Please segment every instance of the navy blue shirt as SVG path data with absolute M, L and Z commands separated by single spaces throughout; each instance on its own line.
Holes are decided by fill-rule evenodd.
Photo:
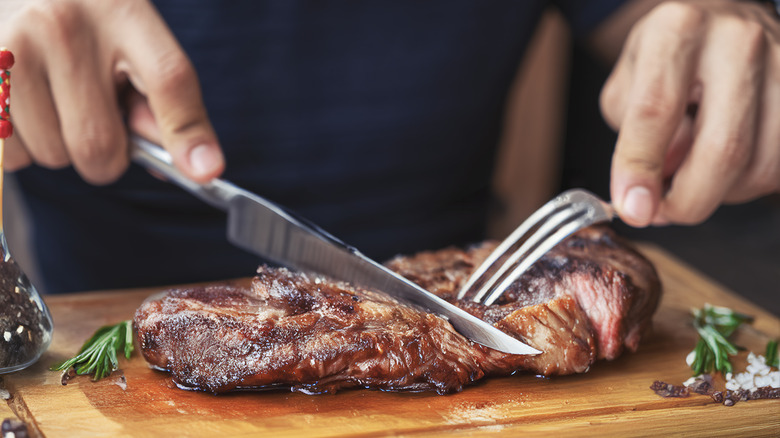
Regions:
M 518 0 L 370 0 L 294 0 L 223 2 L 204 0 L 157 0 L 156 6 L 194 63 L 201 80 L 205 102 L 226 155 L 226 179 L 288 207 L 380 261 L 396 254 L 478 241 L 483 236 L 494 156 L 507 92 L 546 1 Z M 252 275 L 261 260 L 226 243 L 225 215 L 170 184 L 159 181 L 134 165 L 117 183 L 100 187 L 87 185 L 72 169 L 50 170 L 34 166 L 17 172 L 18 182 L 31 211 L 34 244 L 44 282 L 38 287 L 49 293 L 215 280 Z M 577 35 L 584 34 L 618 6 L 622 0 L 572 0 L 555 2 L 569 19 Z

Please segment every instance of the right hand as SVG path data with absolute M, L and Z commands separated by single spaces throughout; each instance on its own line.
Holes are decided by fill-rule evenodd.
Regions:
M 108 184 L 119 178 L 128 166 L 127 136 L 120 105 L 120 93 L 130 85 L 144 98 L 135 97 L 128 120 L 132 128 L 169 151 L 176 166 L 193 180 L 205 182 L 221 174 L 224 168 L 224 158 L 202 100 L 198 78 L 190 61 L 154 7 L 146 0 L 37 0 L 22 3 L 22 8 L 0 25 L 0 43 L 13 52 L 16 58 L 11 80 L 13 135 L 5 141 L 4 169 L 8 171 L 19 170 L 33 163 L 54 169 L 72 165 L 85 180 L 94 184 Z

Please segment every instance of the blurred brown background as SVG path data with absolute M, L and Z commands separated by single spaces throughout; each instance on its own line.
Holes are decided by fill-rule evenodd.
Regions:
M 608 199 L 609 164 L 615 136 L 602 121 L 598 106 L 599 90 L 609 70 L 590 57 L 586 50 L 572 42 L 564 21 L 555 11 L 550 11 L 543 21 L 520 69 L 508 104 L 504 134 L 495 183 L 496 205 L 491 230 L 491 236 L 503 238 L 531 212 L 562 190 L 571 187 L 585 187 Z M 656 243 L 735 292 L 780 316 L 780 198 L 773 196 L 746 205 L 723 207 L 707 223 L 694 227 L 669 227 L 635 231 L 617 222 L 617 230 L 633 239 Z M 25 225 L 23 206 L 13 194 L 13 177 L 7 179 L 4 198 L 6 229 L 12 253 L 34 281 L 37 272 L 26 246 L 29 231 Z

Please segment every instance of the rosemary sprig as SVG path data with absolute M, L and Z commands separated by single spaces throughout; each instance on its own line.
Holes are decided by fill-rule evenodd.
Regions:
M 766 360 L 766 364 L 772 367 L 780 368 L 780 357 L 778 357 L 778 340 L 772 340 L 767 343 L 765 356 Z
M 118 368 L 117 351 L 123 350 L 125 357 L 129 359 L 134 349 L 133 343 L 132 320 L 125 320 L 116 325 L 105 326 L 98 329 L 92 337 L 85 342 L 76 356 L 63 362 L 54 365 L 49 369 L 53 371 L 60 370 L 66 370 L 73 367 L 78 375 L 94 373 L 93 380 L 98 380 L 109 375 Z
M 724 374 L 734 372 L 728 356 L 736 354 L 741 348 L 731 342 L 729 338 L 743 322 L 752 322 L 753 318 L 724 307 L 718 307 L 705 304 L 703 308 L 693 310 L 694 319 L 693 324 L 699 334 L 700 338 L 692 352 L 693 358 L 691 365 L 695 376 L 705 373 L 720 372 Z

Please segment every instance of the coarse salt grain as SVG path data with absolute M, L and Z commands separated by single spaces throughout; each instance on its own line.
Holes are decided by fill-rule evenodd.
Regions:
M 692 366 L 696 357 L 696 353 L 695 350 L 689 353 L 686 358 L 686 362 L 688 366 Z
M 780 371 L 771 371 L 771 367 L 766 364 L 766 360 L 763 356 L 755 354 L 751 352 L 748 356 L 748 365 L 745 372 L 734 375 L 730 373 L 726 375 L 726 389 L 734 391 L 740 389 L 754 391 L 758 388 L 769 386 L 773 388 L 780 388 Z

